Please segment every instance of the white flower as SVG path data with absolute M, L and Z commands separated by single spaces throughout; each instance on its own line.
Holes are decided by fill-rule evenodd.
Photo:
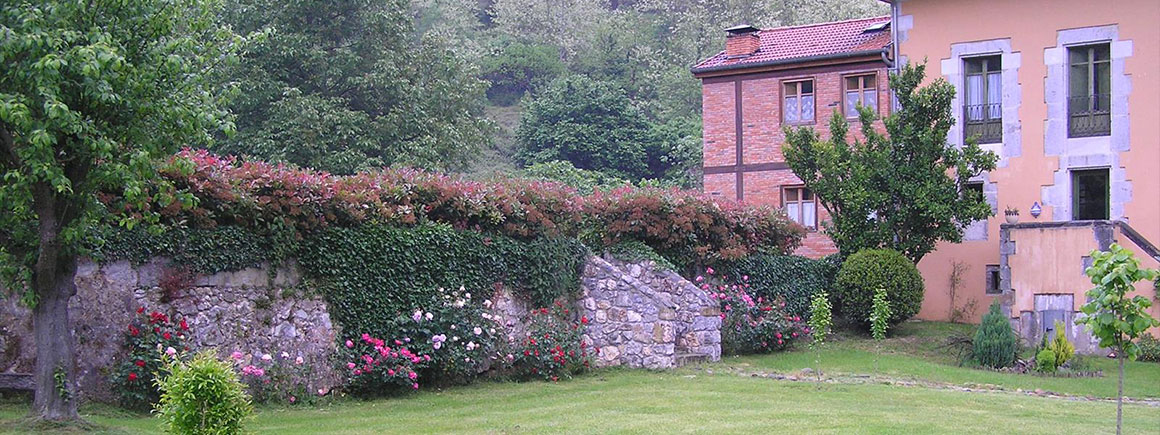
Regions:
M 479 335 L 482 334 L 482 330 L 480 327 L 476 327 L 472 330 L 475 335 Z
M 492 303 L 490 300 L 485 300 L 485 302 L 483 303 L 485 307 L 491 307 Z
M 289 359 L 290 355 L 288 354 L 289 353 L 284 351 L 281 353 L 281 357 L 284 359 Z
M 467 299 L 471 299 L 471 292 L 470 294 L 469 292 L 465 294 L 465 298 Z
M 426 314 L 425 312 L 425 317 L 427 320 L 431 320 L 433 318 L 433 314 L 429 312 L 427 312 Z
M 272 356 L 269 354 L 263 354 L 260 358 L 264 361 L 268 361 L 272 360 Z
M 495 332 L 496 332 L 494 328 L 489 328 L 489 333 L 491 334 L 495 334 Z
M 468 342 L 466 346 L 467 350 L 474 350 L 476 346 L 477 345 L 473 342 Z
M 453 324 L 450 327 L 450 329 L 454 330 L 457 329 L 457 326 Z
M 459 337 L 457 336 L 453 336 L 452 339 L 453 342 L 457 342 L 459 341 Z
M 490 314 L 485 312 L 482 315 L 483 318 L 488 319 L 490 320 L 492 317 Z

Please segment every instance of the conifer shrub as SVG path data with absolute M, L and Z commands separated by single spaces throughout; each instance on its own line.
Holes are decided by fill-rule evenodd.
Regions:
M 923 280 L 914 264 L 899 252 L 887 249 L 861 250 L 850 257 L 841 265 L 834 286 L 834 303 L 839 314 L 848 319 L 866 325 L 872 310 L 874 293 L 878 288 L 885 289 L 892 313 L 889 319 L 890 324 L 898 324 L 916 315 L 921 307 L 923 296 Z
M 1009 321 L 1000 309 L 997 299 L 991 306 L 988 313 L 984 316 L 973 340 L 973 357 L 980 365 L 993 368 L 1002 368 L 1011 366 L 1015 361 L 1018 343 L 1018 339 L 1011 327 Z

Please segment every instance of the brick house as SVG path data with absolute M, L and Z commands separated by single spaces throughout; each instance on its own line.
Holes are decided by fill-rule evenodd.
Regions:
M 781 208 L 794 220 L 809 230 L 797 254 L 818 258 L 838 251 L 834 244 L 816 230 L 830 216 L 786 164 L 781 151 L 784 141 L 783 126 L 815 126 L 823 135 L 828 133 L 827 124 L 834 111 L 856 119 L 856 103 L 874 107 L 885 115 L 890 99 L 886 84 L 890 41 L 889 16 L 762 30 L 749 26 L 728 28 L 724 51 L 696 65 L 691 71 L 703 84 L 704 191 L 711 195 L 753 203 L 768 204 Z

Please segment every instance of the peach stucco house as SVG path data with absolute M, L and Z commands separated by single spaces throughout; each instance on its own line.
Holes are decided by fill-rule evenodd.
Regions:
M 941 245 L 918 264 L 927 285 L 920 319 L 977 321 L 996 297 L 1025 339 L 1036 340 L 1061 320 L 1080 350 L 1095 350 L 1086 332 L 1072 323 L 1092 284 L 1083 274 L 1091 251 L 1116 242 L 1134 251 L 1145 267 L 1160 268 L 1160 115 L 1160 2 L 1153 0 L 1007 0 L 892 0 L 888 21 L 891 40 L 884 45 L 886 63 L 927 62 L 928 79 L 946 78 L 957 90 L 953 111 L 958 121 L 947 137 L 949 144 L 962 145 L 964 137 L 977 135 L 979 144 L 999 155 L 998 169 L 975 179 L 972 188 L 981 190 L 997 215 L 968 226 L 963 243 Z M 702 73 L 704 92 L 705 166 L 713 166 L 723 137 L 709 137 L 734 126 L 716 112 L 714 83 L 726 82 L 721 76 L 707 77 Z M 705 191 L 719 188 L 726 181 L 707 169 Z M 763 91 L 776 107 L 785 89 L 773 86 Z M 1151 298 L 1158 297 L 1153 283 L 1139 283 L 1137 292 Z M 782 198 L 761 198 L 749 193 L 742 200 L 781 204 Z M 1018 223 L 1007 224 L 1004 209 L 1019 209 Z M 815 40 L 794 40 L 779 44 L 818 45 Z M 782 187 L 773 183 L 764 195 L 779 195 Z M 747 121 L 737 129 L 763 130 Z M 1160 302 L 1151 309 L 1160 318 Z M 776 159 L 765 166 L 778 166 Z

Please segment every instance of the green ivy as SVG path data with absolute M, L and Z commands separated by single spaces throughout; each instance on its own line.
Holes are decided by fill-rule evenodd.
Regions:
M 131 229 L 104 227 L 95 228 L 88 242 L 90 256 L 101 262 L 127 260 L 136 265 L 141 265 L 156 257 L 170 258 L 173 264 L 188 266 L 197 273 L 210 274 L 259 266 L 264 262 L 278 262 L 293 255 L 297 246 L 292 237 L 282 233 L 264 235 L 238 227 L 224 226 L 212 229 L 190 229 L 186 228 L 172 229 L 160 232 L 151 232 L 139 227 Z
M 655 251 L 653 248 L 642 242 L 634 240 L 625 240 L 607 248 L 608 253 L 617 259 L 629 262 L 639 262 L 647 260 L 655 263 L 656 267 L 662 270 L 673 271 L 680 270 L 669 260 Z
M 788 312 L 806 319 L 810 318 L 810 302 L 814 295 L 828 291 L 832 286 L 840 264 L 837 255 L 818 259 L 812 259 L 805 257 L 768 254 L 757 254 L 748 256 L 728 264 L 725 271 L 733 282 L 747 282 L 751 285 L 750 294 L 768 299 L 783 298 Z M 749 279 L 743 280 L 746 275 Z

